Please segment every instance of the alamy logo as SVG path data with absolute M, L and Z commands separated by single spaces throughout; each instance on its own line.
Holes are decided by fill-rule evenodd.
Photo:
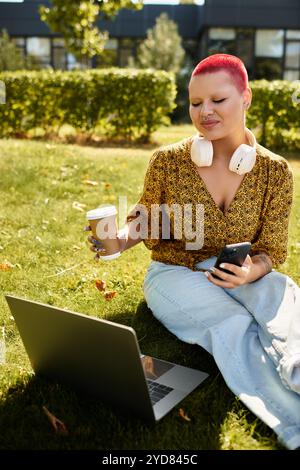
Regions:
M 141 238 L 144 240 L 180 240 L 184 241 L 186 250 L 198 250 L 202 248 L 204 244 L 204 204 L 186 204 L 182 205 L 178 204 L 152 204 L 150 208 L 142 204 L 136 204 L 129 214 L 130 219 L 130 238 L 135 239 Z M 102 240 L 109 238 L 114 238 L 116 232 L 115 217 L 108 217 L 100 220 L 97 224 L 96 232 L 99 239 Z M 119 198 L 119 226 L 121 226 L 126 218 L 127 210 L 127 198 L 123 196 Z
M 0 104 L 6 104 L 6 87 L 5 82 L 0 80 Z
M 295 85 L 295 90 L 292 95 L 292 99 L 293 103 L 298 104 L 300 103 L 300 80 L 297 80 L 293 82 Z

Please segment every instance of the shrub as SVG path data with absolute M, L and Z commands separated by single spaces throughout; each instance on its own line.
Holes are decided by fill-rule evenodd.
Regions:
M 6 30 L 2 30 L 2 32 L 0 35 L 0 71 L 9 71 L 29 69 L 30 70 L 36 70 L 40 68 L 38 60 L 34 56 L 28 55 L 25 58 L 18 49 L 16 45 L 12 42 Z
M 176 88 L 173 75 L 164 71 L 119 69 L 110 69 L 106 70 L 95 70 L 64 72 L 60 71 L 16 72 L 6 72 L 0 73 L 0 79 L 6 84 L 6 105 L 1 105 L 0 136 L 4 137 L 25 134 L 32 128 L 43 128 L 48 133 L 58 130 L 62 125 L 67 124 L 84 131 L 93 131 L 96 127 L 109 137 L 118 137 L 133 140 L 142 140 L 147 141 L 152 133 L 161 125 L 169 122 L 168 116 L 175 107 Z
M 300 104 L 293 100 L 293 96 L 297 88 L 297 84 L 292 82 L 277 80 L 274 81 L 259 80 L 251 82 L 253 97 L 252 104 L 248 113 L 247 120 L 248 126 L 258 130 L 258 138 L 261 144 L 271 148 L 295 150 L 300 148 Z
M 168 17 L 167 13 L 162 13 L 156 20 L 155 26 L 147 31 L 147 38 L 139 45 L 137 52 L 137 59 L 133 62 L 138 64 L 139 67 L 144 68 L 151 67 L 157 70 L 173 71 L 176 75 L 179 71 L 185 55 L 185 52 L 182 46 L 182 41 L 178 31 L 178 27 L 176 23 Z

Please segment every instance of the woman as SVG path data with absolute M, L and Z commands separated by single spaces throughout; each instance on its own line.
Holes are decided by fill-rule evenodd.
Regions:
M 245 114 L 251 103 L 252 96 L 245 67 L 237 57 L 224 54 L 216 54 L 201 61 L 194 70 L 189 84 L 190 116 L 199 134 L 157 151 L 152 157 L 145 177 L 144 190 L 138 204 L 127 219 L 127 232 L 120 237 L 121 250 L 125 250 L 143 240 L 152 253 L 152 259 L 144 283 L 144 292 L 147 303 L 156 318 L 181 340 L 200 345 L 212 354 L 228 386 L 244 403 L 253 412 L 276 432 L 280 441 L 289 449 L 300 447 L 300 366 L 299 338 L 292 337 L 299 328 L 295 325 L 290 334 L 289 327 L 300 323 L 300 289 L 290 278 L 271 269 L 285 261 L 287 254 L 289 220 L 293 193 L 293 176 L 288 161 L 257 144 L 254 136 L 245 126 Z M 169 207 L 175 204 L 181 208 L 196 206 L 204 208 L 202 215 L 203 240 L 199 249 L 189 243 L 192 235 L 197 236 L 197 213 L 190 217 L 190 229 L 180 237 L 176 236 L 175 215 L 169 210 L 170 236 L 163 236 L 163 218 L 159 224 L 159 233 L 154 237 L 149 214 L 154 205 Z M 251 240 L 252 249 L 241 268 L 228 263 L 223 267 L 232 273 L 212 268 L 223 245 Z M 147 220 L 148 233 L 136 236 L 137 221 Z M 102 252 L 90 236 L 89 241 L 93 243 L 92 250 Z M 159 214 L 151 219 L 158 221 Z M 213 271 L 220 279 L 212 276 Z

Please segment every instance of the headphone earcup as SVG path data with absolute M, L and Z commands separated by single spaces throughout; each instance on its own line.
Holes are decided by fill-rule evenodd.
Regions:
M 199 167 L 206 166 L 211 166 L 213 159 L 213 147 L 212 142 L 208 140 L 198 136 L 194 136 L 191 148 L 191 158 L 194 163 Z
M 253 147 L 246 144 L 241 144 L 235 151 L 232 156 L 230 162 L 229 166 L 229 170 L 241 175 L 251 171 L 255 164 L 256 158 L 256 149 Z

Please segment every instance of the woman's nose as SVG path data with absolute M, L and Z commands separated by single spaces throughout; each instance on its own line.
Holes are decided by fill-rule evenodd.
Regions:
M 200 111 L 200 113 L 202 117 L 206 117 L 213 114 L 213 109 L 212 104 L 207 102 L 203 102 Z

